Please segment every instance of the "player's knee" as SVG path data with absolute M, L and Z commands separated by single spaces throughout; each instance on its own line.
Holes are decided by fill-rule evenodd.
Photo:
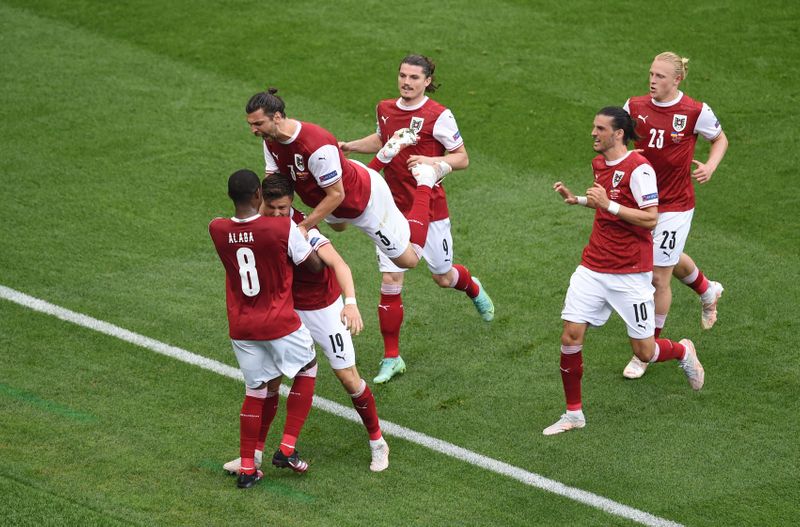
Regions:
M 393 272 L 383 272 L 382 275 L 382 293 L 383 291 L 383 287 L 386 286 L 391 289 L 395 287 L 402 287 L 404 280 L 404 273 L 400 272 L 397 273 Z
M 342 385 L 346 390 L 350 394 L 356 393 L 361 386 L 362 381 L 354 365 L 350 367 L 337 370 L 334 370 L 335 374 Z
M 672 276 L 672 267 L 663 268 L 655 267 L 653 274 L 652 284 L 657 290 L 662 290 L 670 287 Z
M 562 334 L 561 339 L 561 344 L 564 346 L 572 346 L 581 345 L 583 340 L 583 333 L 575 329 L 569 328 L 568 330 L 566 327 Z
M 316 377 L 317 373 L 317 361 L 315 357 L 307 364 L 301 368 L 297 374 L 299 376 Z
M 414 269 L 419 262 L 419 258 L 412 253 L 405 253 L 396 259 L 392 259 L 393 263 L 399 267 L 406 269 Z
M 266 387 L 269 392 L 278 392 L 280 388 L 281 382 L 284 376 L 279 376 L 265 383 Z

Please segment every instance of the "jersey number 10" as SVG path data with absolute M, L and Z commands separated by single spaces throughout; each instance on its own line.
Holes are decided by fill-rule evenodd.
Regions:
M 237 250 L 236 255 L 238 264 L 242 290 L 245 295 L 249 297 L 256 296 L 260 291 L 260 284 L 257 272 L 255 258 L 253 251 L 247 247 L 242 247 Z

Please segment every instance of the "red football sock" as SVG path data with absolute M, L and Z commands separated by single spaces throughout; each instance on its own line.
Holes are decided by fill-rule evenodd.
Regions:
M 376 156 L 368 163 L 367 167 L 379 172 L 388 164 L 386 164 L 379 160 L 377 156 Z
M 399 337 L 404 315 L 404 311 L 401 294 L 390 294 L 382 293 L 378 310 L 379 324 L 384 343 L 384 358 L 395 358 L 399 356 Z
M 582 409 L 581 392 L 581 382 L 583 371 L 582 352 L 580 351 L 583 346 L 562 346 L 562 350 L 560 362 L 560 368 L 567 406 L 567 410 L 577 411 Z M 575 348 L 579 350 L 576 352 L 566 353 L 563 351 L 571 351 Z
M 465 291 L 470 298 L 474 298 L 478 296 L 479 292 L 479 286 L 474 281 L 468 269 L 462 265 L 456 264 L 452 268 L 457 272 L 458 276 L 454 289 Z
M 685 353 L 685 348 L 682 344 L 666 339 L 660 339 L 661 338 L 655 340 L 658 348 L 658 355 L 656 358 L 655 362 L 662 362 L 670 360 L 683 360 Z
M 295 449 L 296 442 L 302 428 L 312 406 L 316 377 L 316 366 L 305 372 L 299 373 L 295 378 L 293 383 L 286 403 L 287 409 L 287 415 L 282 440 L 281 438 L 280 449 L 286 456 L 290 456 Z M 313 371 L 313 376 L 307 376 Z
M 418 185 L 415 190 L 413 205 L 407 217 L 410 229 L 410 242 L 417 245 L 421 248 L 425 246 L 430 219 L 430 204 L 432 188 L 424 185 Z
M 277 412 L 279 397 L 277 392 L 273 393 L 268 393 L 267 397 L 263 400 L 263 410 L 261 424 L 258 441 L 256 443 L 256 450 L 264 451 L 265 441 L 271 424 Z
M 245 470 L 255 469 L 254 458 L 254 453 L 258 439 L 261 426 L 263 406 L 263 399 L 247 395 L 243 402 L 240 414 L 240 447 L 241 467 Z
M 705 293 L 709 286 L 709 282 L 702 272 L 698 267 L 695 267 L 694 271 L 687 276 L 680 280 L 694 290 L 699 295 Z
M 360 416 L 368 432 L 370 440 L 377 440 L 382 436 L 374 397 L 370 389 L 366 384 L 362 379 L 364 389 L 359 393 L 351 395 L 354 408 Z

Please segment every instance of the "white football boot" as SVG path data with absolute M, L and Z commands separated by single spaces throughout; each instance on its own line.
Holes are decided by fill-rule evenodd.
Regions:
M 694 344 L 690 339 L 683 339 L 678 342 L 686 348 L 686 353 L 684 359 L 679 362 L 680 367 L 683 369 L 689 383 L 693 390 L 698 391 L 704 386 L 704 368 L 698 359 Z
M 549 436 L 550 435 L 554 435 L 576 429 L 584 428 L 586 424 L 585 418 L 582 412 L 578 415 L 567 413 L 563 414 L 557 422 L 543 430 L 543 435 Z
M 387 469 L 389 465 L 389 447 L 386 441 L 382 437 L 378 440 L 374 441 L 370 441 L 371 459 L 370 470 L 374 472 L 379 472 Z
M 416 132 L 410 128 L 404 128 L 396 131 L 393 135 L 380 150 L 377 155 L 378 159 L 387 165 L 404 147 L 416 144 L 417 140 Z
M 223 465 L 223 469 L 229 473 L 235 475 L 239 473 L 241 466 L 241 458 L 237 456 L 237 458 L 228 462 Z M 255 449 L 255 468 L 260 469 L 262 462 L 263 452 Z
M 641 361 L 639 358 L 634 355 L 626 366 L 623 371 L 623 377 L 630 379 L 637 379 L 642 377 L 645 373 L 649 363 Z
M 701 324 L 702 328 L 706 330 L 711 329 L 717 320 L 717 303 L 724 290 L 723 286 L 719 282 L 711 281 L 709 284 L 708 290 L 701 296 L 702 305 Z
M 424 185 L 432 188 L 437 182 L 437 176 L 434 167 L 428 164 L 418 163 L 412 167 L 411 172 L 417 182 L 417 185 Z

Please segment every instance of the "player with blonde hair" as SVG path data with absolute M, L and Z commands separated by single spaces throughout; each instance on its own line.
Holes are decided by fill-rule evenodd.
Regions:
M 710 329 L 717 320 L 717 303 L 724 290 L 719 282 L 708 280 L 692 259 L 683 250 L 690 231 L 695 205 L 695 197 L 692 179 L 703 185 L 710 180 L 723 158 L 728 146 L 728 141 L 715 114 L 707 104 L 692 99 L 678 89 L 687 76 L 689 59 L 672 52 L 662 52 L 655 57 L 649 71 L 649 94 L 628 99 L 624 107 L 635 121 L 637 134 L 642 137 L 635 144 L 655 169 L 659 191 L 659 221 L 653 232 L 654 244 L 654 260 L 653 283 L 656 289 L 655 298 L 656 336 L 663 330 L 672 299 L 671 279 L 673 275 L 694 290 L 700 297 L 702 305 L 701 322 L 702 329 Z M 634 356 L 624 370 L 623 375 L 628 378 L 640 378 L 648 366 Z M 698 135 L 711 143 L 708 159 L 704 163 L 694 158 L 695 147 Z

